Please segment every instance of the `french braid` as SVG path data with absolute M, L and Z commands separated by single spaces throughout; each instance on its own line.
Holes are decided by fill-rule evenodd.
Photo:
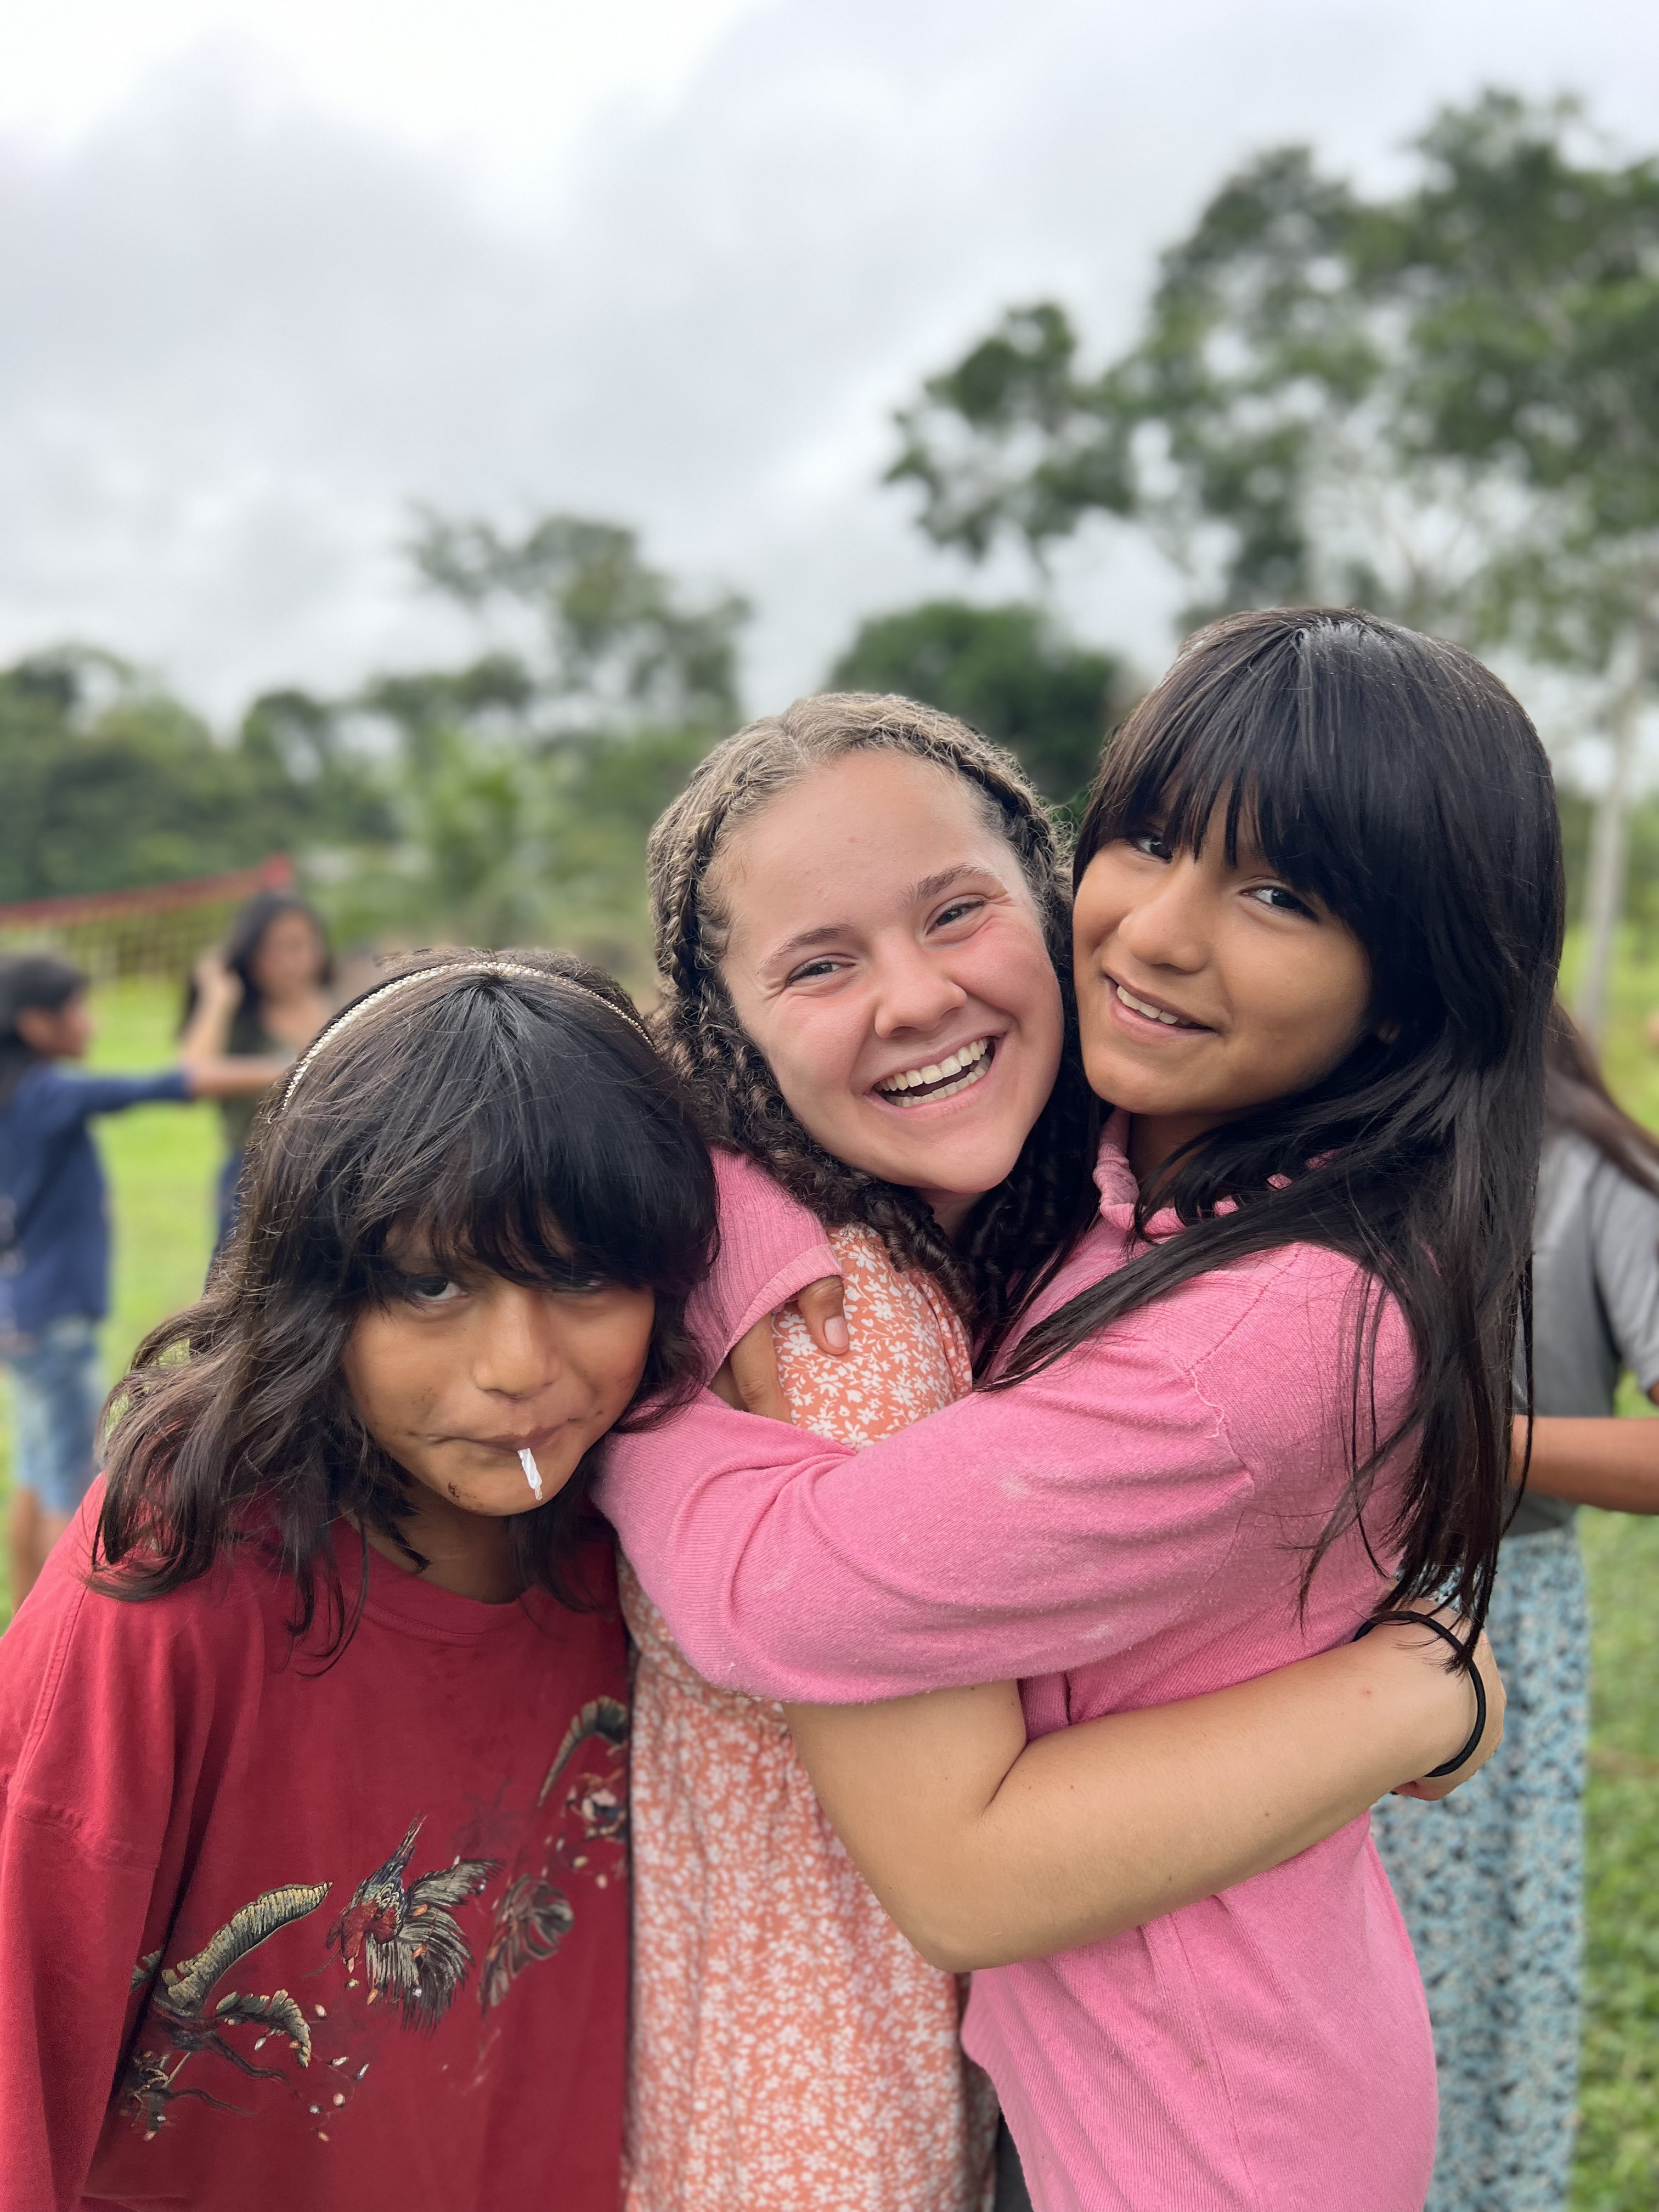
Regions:
M 653 829 L 647 854 L 661 996 L 652 1025 L 659 1048 L 693 1091 L 709 1139 L 749 1156 L 828 1225 L 864 1225 L 878 1232 L 896 1265 L 932 1273 L 971 1326 L 981 1364 L 994 1355 L 1020 1309 L 1071 1248 L 1096 1211 L 1090 1175 L 1098 1123 L 1097 1105 L 1082 1075 L 1070 967 L 1070 903 L 1066 851 L 1053 817 L 1014 759 L 949 715 L 908 699 L 882 695 L 820 694 L 748 726 L 714 748 Z M 966 781 L 1019 860 L 1061 985 L 1066 1041 L 1057 1085 L 1006 1182 L 980 1200 L 953 1244 L 917 1195 L 835 1158 L 808 1133 L 783 1099 L 767 1062 L 740 1026 L 720 971 L 729 925 L 711 875 L 726 836 L 737 823 L 754 815 L 813 768 L 858 750 L 890 750 L 926 761 Z

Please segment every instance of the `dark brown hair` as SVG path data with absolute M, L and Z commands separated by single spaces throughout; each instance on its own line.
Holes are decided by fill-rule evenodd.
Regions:
M 1518 1328 L 1527 1346 L 1533 1206 L 1543 1119 L 1544 1050 L 1563 927 L 1559 822 L 1548 762 L 1525 712 L 1498 679 L 1465 652 L 1358 611 L 1313 608 L 1237 613 L 1197 634 L 1110 747 L 1079 835 L 1078 872 L 1111 840 L 1152 832 L 1168 850 L 1195 853 L 1219 836 L 1231 860 L 1247 835 L 1291 888 L 1311 896 L 1354 933 L 1370 962 L 1373 1000 L 1366 1035 L 1339 1067 L 1310 1089 L 1244 1113 L 1182 1146 L 1138 1211 L 1143 1234 L 1154 1208 L 1172 1205 L 1182 1226 L 1039 1325 L 1016 1349 L 1008 1378 L 1030 1375 L 1206 1271 L 1300 1241 L 1351 1256 L 1371 1286 L 1353 1333 L 1352 1489 L 1310 1559 L 1309 1576 L 1336 1536 L 1359 1519 L 1376 1468 L 1398 1447 L 1412 1452 L 1398 1528 L 1400 1601 L 1449 1592 L 1471 1620 L 1484 1619 L 1509 1500 L 1511 1379 Z M 1376 1436 L 1370 1369 L 1383 1294 L 1398 1302 L 1417 1355 L 1414 1403 L 1395 1435 Z
M 1559 1000 L 1553 1010 L 1546 1051 L 1545 1115 L 1548 1129 L 1570 1130 L 1585 1139 L 1624 1175 L 1647 1190 L 1659 1194 L 1659 1139 L 1624 1111 L 1609 1092 L 1596 1054 Z
M 982 1358 L 994 1348 L 1016 1312 L 1068 1251 L 1097 1212 L 1091 1176 L 1097 1136 L 1097 1106 L 1081 1073 L 1071 979 L 1070 903 L 1063 847 L 1053 815 L 1012 757 L 943 712 L 896 696 L 828 693 L 799 701 L 781 714 L 758 720 L 715 747 L 652 831 L 647 865 L 662 996 L 654 1026 L 668 1059 L 692 1089 L 708 1137 L 752 1158 L 828 1225 L 862 1224 L 879 1232 L 896 1263 L 934 1275 L 975 1330 Z M 861 750 L 894 751 L 926 762 L 966 785 L 1018 860 L 1036 909 L 1065 1001 L 1065 1043 L 1057 1085 L 1006 1182 L 976 1204 L 954 1244 L 914 1191 L 879 1179 L 830 1155 L 803 1127 L 781 1094 L 769 1064 L 740 1025 L 720 969 L 730 924 L 714 867 L 729 833 L 816 768 Z
M 16 1015 L 26 1011 L 58 1012 L 90 987 L 88 975 L 68 961 L 51 952 L 27 952 L 0 958 L 0 1109 L 8 1104 L 23 1075 L 45 1058 L 17 1033 Z
M 636 1420 L 677 1403 L 700 1380 L 696 1353 L 683 1325 L 684 1302 L 710 1264 L 715 1229 L 713 1170 L 687 1102 L 646 1038 L 629 1000 L 607 976 L 562 955 L 447 952 L 416 956 L 393 991 L 383 981 L 336 1017 L 257 1122 L 239 1226 L 197 1305 L 151 1332 L 112 1397 L 106 1486 L 94 1552 L 95 1586 L 121 1598 L 153 1598 L 199 1577 L 239 1541 L 266 1541 L 297 1586 L 296 1638 L 311 1629 L 320 1577 L 329 1598 L 325 1651 L 347 1636 L 333 1530 L 343 1516 L 403 1542 L 411 1480 L 369 1436 L 346 1389 L 341 1362 L 356 1317 L 392 1288 L 392 1232 L 416 1229 L 438 1267 L 479 1267 L 517 1282 L 565 1289 L 596 1279 L 652 1289 L 658 1303 Z M 552 1498 L 507 1523 L 511 1556 L 524 1582 L 580 1604 L 568 1568 L 592 1534 L 586 1462 Z

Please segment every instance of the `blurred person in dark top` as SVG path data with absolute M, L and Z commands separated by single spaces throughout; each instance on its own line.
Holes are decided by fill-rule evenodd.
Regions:
M 270 890 L 258 894 L 240 910 L 222 947 L 204 956 L 193 972 L 185 1011 L 180 1047 L 186 1058 L 251 1058 L 286 1067 L 308 1046 L 336 1008 L 333 963 L 322 921 L 309 904 L 291 892 Z M 235 1224 L 240 1176 L 262 1085 L 223 1099 L 221 1108 L 228 1149 L 218 1186 L 218 1244 L 224 1244 Z
M 1628 1513 L 1659 1514 L 1659 1421 L 1611 1418 L 1621 1375 L 1659 1401 L 1659 1141 L 1617 1106 L 1586 1042 L 1559 1006 L 1547 1049 L 1547 1126 L 1535 1213 L 1534 1425 L 1530 1467 L 1503 1547 L 1488 1632 L 1510 1693 L 1503 1756 L 1452 1799 L 1408 1812 L 1387 1800 L 1372 1814 L 1376 1838 L 1417 1948 L 1435 2028 L 1441 2098 L 1438 2154 L 1427 2212 L 1561 2212 L 1567 2203 L 1576 2119 L 1583 1926 L 1583 1796 L 1588 1737 L 1589 1633 L 1583 1576 L 1574 1522 L 1580 1504 Z M 1517 1415 L 1514 1452 L 1518 1480 L 1526 1455 L 1525 1419 Z M 1516 1405 L 1525 1413 L 1528 1377 L 1516 1372 Z
M 0 959 L 0 1348 L 12 1376 L 15 1438 L 10 1540 L 13 1606 L 21 1604 L 82 1498 L 94 1472 L 100 1388 L 95 1332 L 108 1310 L 110 1241 L 103 1175 L 88 1125 L 90 1117 L 146 1103 L 244 1096 L 263 1088 L 282 1072 L 275 1060 L 185 1055 L 179 1066 L 149 1075 L 76 1076 L 59 1064 L 83 1058 L 95 1032 L 84 973 L 59 957 L 39 952 Z

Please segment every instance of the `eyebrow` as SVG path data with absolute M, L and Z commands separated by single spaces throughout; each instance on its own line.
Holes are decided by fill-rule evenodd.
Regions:
M 850 921 L 839 921 L 793 934 L 767 953 L 761 965 L 767 969 L 788 962 L 803 951 L 833 941 L 853 928 Z M 934 896 L 963 877 L 994 873 L 982 864 L 964 860 L 913 883 L 905 894 L 905 902 L 914 904 Z

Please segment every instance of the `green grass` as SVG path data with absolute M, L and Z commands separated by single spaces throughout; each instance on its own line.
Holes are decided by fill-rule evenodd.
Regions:
M 1659 1595 L 1659 1522 L 1587 1511 L 1581 1518 L 1595 1619 L 1592 1773 L 1587 1805 L 1589 1938 L 1581 2139 L 1571 2202 L 1574 2212 L 1653 2212 L 1659 2201 L 1659 1909 L 1653 1875 L 1659 1863 L 1659 1641 L 1652 1628 Z M 143 1108 L 97 1124 L 111 1185 L 116 1243 L 113 1311 L 104 1337 L 106 1371 L 112 1380 L 143 1332 L 197 1294 L 211 1246 L 213 1183 L 222 1148 L 215 1109 L 203 1106 Z M 1644 1042 L 1643 1020 L 1659 1003 L 1659 950 L 1626 944 L 1618 973 L 1607 1061 L 1616 1090 L 1634 1112 L 1659 1127 L 1659 1054 Z M 168 1063 L 176 998 L 157 986 L 131 983 L 99 994 L 100 1030 L 91 1063 L 102 1068 L 140 1070 Z M 0 1420 L 0 1497 L 9 1481 L 10 1424 Z

